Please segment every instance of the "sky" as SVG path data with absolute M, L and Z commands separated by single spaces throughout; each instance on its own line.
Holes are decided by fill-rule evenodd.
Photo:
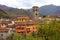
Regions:
M 36 6 L 40 7 L 46 5 L 54 4 L 55 5 L 60 6 L 60 0 L 0 0 L 0 4 L 5 5 L 10 7 L 19 8 L 20 9 L 21 8 L 28 9 L 34 7 L 32 6 Z

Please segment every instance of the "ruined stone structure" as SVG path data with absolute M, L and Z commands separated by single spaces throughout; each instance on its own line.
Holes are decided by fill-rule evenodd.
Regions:
M 33 18 L 34 20 L 38 20 L 39 18 L 38 6 L 33 6 L 32 11 Z

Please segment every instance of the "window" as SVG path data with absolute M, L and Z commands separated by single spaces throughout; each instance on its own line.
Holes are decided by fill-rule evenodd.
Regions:
M 27 30 L 27 34 L 28 33 L 30 32 L 30 28 L 25 29 Z
M 20 33 L 22 32 L 17 32 Z
M 20 27 L 16 29 L 22 29 L 23 31 L 24 27 Z
M 34 32 L 34 31 L 33 30 L 33 32 Z
M 36 11 L 38 11 L 37 8 Z
M 38 15 L 36 12 L 36 17 Z
M 22 20 L 23 22 L 23 19 Z
M 34 30 L 34 27 L 33 28 Z
M 24 24 L 21 24 L 21 26 L 24 26 Z
M 20 32 L 23 34 L 25 32 Z
M 23 34 L 25 32 L 19 32 L 17 33 L 22 33 Z
M 30 24 L 27 24 L 28 27 Z
M 21 29 L 24 29 L 24 27 L 21 27 Z
M 19 26 L 17 29 L 21 29 Z
M 0 35 L 3 36 L 3 34 Z
M 30 25 L 33 26 L 33 24 Z

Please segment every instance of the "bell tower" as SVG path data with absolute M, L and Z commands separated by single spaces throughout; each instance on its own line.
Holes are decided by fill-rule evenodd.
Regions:
M 38 20 L 39 18 L 38 6 L 33 6 L 32 11 L 33 18 L 34 20 Z

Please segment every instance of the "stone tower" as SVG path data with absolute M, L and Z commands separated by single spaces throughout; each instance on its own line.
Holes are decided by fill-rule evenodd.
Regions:
M 32 11 L 33 18 L 34 20 L 38 20 L 39 18 L 38 6 L 33 6 Z

